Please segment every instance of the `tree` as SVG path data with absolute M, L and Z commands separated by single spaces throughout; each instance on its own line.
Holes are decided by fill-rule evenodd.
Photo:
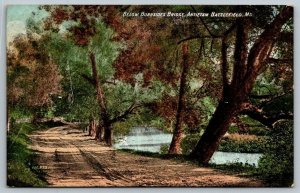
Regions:
M 181 149 L 180 145 L 182 138 L 183 128 L 183 113 L 184 113 L 183 109 L 185 105 L 185 98 L 187 79 L 187 75 L 189 66 L 188 55 L 188 46 L 186 43 L 182 44 L 183 60 L 182 71 L 180 79 L 178 102 L 177 108 L 176 119 L 175 127 L 173 133 L 173 137 L 170 146 L 169 150 L 169 154 L 176 154 L 181 153 Z
M 129 93 L 119 96 L 115 96 L 109 90 L 117 91 L 119 86 L 123 86 L 125 91 L 129 84 L 124 84 L 116 78 L 116 75 L 121 68 L 114 68 L 113 64 L 119 63 L 119 60 L 114 62 L 120 51 L 124 49 L 121 44 L 116 41 L 115 33 L 107 26 L 103 22 L 96 18 L 94 14 L 98 14 L 101 10 L 96 6 L 62 6 L 50 7 L 44 6 L 50 12 L 51 16 L 45 23 L 48 29 L 49 29 L 56 34 L 60 24 L 62 26 L 64 21 L 71 21 L 76 22 L 67 28 L 68 33 L 67 34 L 68 38 L 73 40 L 74 44 L 72 47 L 77 47 L 81 51 L 80 55 L 84 55 L 88 56 L 88 61 L 82 61 L 86 69 L 89 65 L 91 70 L 83 70 L 81 77 L 95 89 L 95 96 L 99 112 L 99 124 L 96 133 L 96 138 L 102 140 L 102 135 L 108 145 L 112 145 L 112 134 L 113 124 L 124 121 L 140 107 L 142 102 L 149 99 L 141 97 L 148 91 L 143 92 L 139 91 L 140 84 L 136 82 L 138 74 L 133 75 L 130 84 L 132 89 L 128 89 Z M 131 33 L 137 34 L 132 42 L 136 42 L 137 38 L 145 38 L 143 33 L 137 33 L 139 31 L 133 30 Z M 125 50 L 130 51 L 132 48 L 128 45 Z M 126 27 L 130 30 L 130 26 L 137 25 L 133 23 Z M 113 103 L 114 97 L 118 97 L 118 100 Z M 61 63 L 65 62 L 56 57 Z M 141 58 L 136 58 L 137 61 L 141 61 Z M 141 99 L 135 96 L 140 94 Z M 130 66 L 128 63 L 122 65 Z M 75 65 L 73 68 L 77 68 Z
M 234 63 L 233 74 L 229 83 L 228 75 L 227 46 L 226 39 L 227 35 L 226 33 L 222 39 L 222 66 L 223 88 L 223 92 L 222 97 L 204 133 L 191 154 L 192 157 L 198 160 L 202 163 L 208 163 L 211 157 L 218 147 L 221 139 L 228 129 L 233 117 L 237 115 L 242 109 L 243 105 L 252 89 L 255 81 L 261 70 L 265 65 L 266 61 L 271 54 L 274 43 L 279 36 L 283 25 L 293 16 L 293 8 L 288 6 L 282 9 L 281 11 L 270 24 L 266 26 L 264 30 L 256 40 L 248 53 L 248 45 L 249 21 L 246 19 L 237 19 L 235 26 L 236 30 L 236 36 L 234 58 Z
M 61 91 L 61 86 L 60 84 L 61 76 L 58 70 L 57 66 L 45 51 L 44 43 L 44 39 L 31 31 L 32 23 L 29 18 L 27 25 L 27 34 L 17 36 L 8 48 L 7 57 L 8 91 L 8 112 L 16 110 L 18 107 L 30 109 L 34 116 L 32 121 L 34 122 L 43 116 L 43 111 L 53 104 L 53 100 Z M 9 112 L 8 114 L 8 120 L 9 118 Z

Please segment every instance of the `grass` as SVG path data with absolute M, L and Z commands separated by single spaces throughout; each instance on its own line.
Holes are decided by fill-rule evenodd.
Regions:
M 255 166 L 248 164 L 239 163 L 223 164 L 211 164 L 211 163 L 207 165 L 209 167 L 224 171 L 230 173 L 232 173 L 237 174 L 235 173 L 246 175 L 253 176 L 257 176 L 257 168 Z
M 187 155 L 180 154 L 178 155 L 174 155 L 158 153 L 148 152 L 144 151 L 140 151 L 129 149 L 118 149 L 115 151 L 122 152 L 138 155 L 148 157 L 164 159 L 171 159 L 176 161 L 185 162 L 198 163 L 194 161 L 196 160 L 189 159 L 191 158 Z
M 36 155 L 33 151 L 28 148 L 30 141 L 27 135 L 36 130 L 45 128 L 46 127 L 41 125 L 37 126 L 29 123 L 21 123 L 17 124 L 13 124 L 10 132 L 7 136 L 7 185 L 11 187 L 43 187 L 47 185 L 46 181 L 44 178 L 44 174 L 37 164 L 36 161 Z

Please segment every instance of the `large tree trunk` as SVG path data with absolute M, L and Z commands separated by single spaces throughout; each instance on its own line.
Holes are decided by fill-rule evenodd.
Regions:
M 175 128 L 174 128 L 172 141 L 170 145 L 169 152 L 167 153 L 172 154 L 179 154 L 181 153 L 181 149 L 180 145 L 182 138 L 183 128 L 183 109 L 185 105 L 185 100 L 186 84 L 186 80 L 189 66 L 188 61 L 188 46 L 187 42 L 182 44 L 183 58 L 183 63 L 181 77 L 180 81 L 179 94 L 177 110 Z
M 293 8 L 288 6 L 287 6 L 277 15 L 273 22 L 268 25 L 260 36 L 255 42 L 248 55 L 247 50 L 247 25 L 244 20 L 238 19 L 237 23 L 234 59 L 234 68 L 231 83 L 228 81 L 226 72 L 227 68 L 227 60 L 226 56 L 227 52 L 226 47 L 226 37 L 223 38 L 222 47 L 222 60 L 223 94 L 222 99 L 216 109 L 204 133 L 191 154 L 191 157 L 196 159 L 201 163 L 208 163 L 212 155 L 217 149 L 222 138 L 227 131 L 231 123 L 233 117 L 242 110 L 241 108 L 247 97 L 251 91 L 255 81 L 266 60 L 269 56 L 273 48 L 274 42 L 279 35 L 282 27 L 293 15 Z
M 112 140 L 106 140 L 108 139 L 112 139 L 112 134 L 111 130 L 112 128 L 110 122 L 109 116 L 107 111 L 105 98 L 103 92 L 98 75 L 98 69 L 97 71 L 96 61 L 94 53 L 91 52 L 90 54 L 90 58 L 92 67 L 93 78 L 96 90 L 96 95 L 98 103 L 100 110 L 100 116 L 101 120 L 98 124 L 103 123 L 104 131 L 105 131 L 104 136 L 107 145 L 111 146 L 112 144 Z M 98 128 L 98 132 L 96 135 L 97 139 L 98 138 L 101 130 L 102 129 Z
M 229 127 L 233 117 L 236 115 L 239 104 L 232 105 L 226 102 L 222 101 L 223 102 L 220 102 L 207 127 L 199 142 L 198 142 L 191 155 L 191 157 L 196 159 L 200 161 L 198 162 L 204 163 L 208 163 L 208 162 L 214 153 L 217 149 L 222 138 L 227 131 Z

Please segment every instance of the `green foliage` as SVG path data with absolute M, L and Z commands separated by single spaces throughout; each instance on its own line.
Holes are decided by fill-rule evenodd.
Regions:
M 271 114 L 273 113 L 282 112 L 292 112 L 293 110 L 293 94 L 288 94 L 286 95 L 285 95 L 276 99 L 269 103 L 263 108 L 264 110 L 265 111 Z
M 11 119 L 16 119 L 27 118 L 31 118 L 32 116 L 32 112 L 27 108 L 22 107 L 24 106 L 19 105 L 15 105 L 13 109 L 10 111 L 10 115 Z
M 8 135 L 7 140 L 7 182 L 8 186 L 15 186 L 41 187 L 47 184 L 43 177 L 44 175 L 37 165 L 35 160 L 36 156 L 28 147 L 30 142 L 27 136 L 29 133 L 37 129 L 41 129 L 41 128 L 28 123 L 18 124 L 12 125 L 11 131 Z
M 201 134 L 199 133 L 195 134 L 188 134 L 183 138 L 181 142 L 182 154 L 183 154 L 187 155 L 191 153 L 194 148 L 199 140 L 201 136 Z
M 239 140 L 235 140 L 227 138 L 223 138 L 221 142 L 218 150 L 221 151 L 226 152 L 230 152 L 251 153 L 260 153 L 265 152 L 265 145 L 266 141 L 262 138 L 260 138 L 252 140 L 242 140 L 244 139 Z M 187 134 L 183 139 L 181 143 L 182 153 L 187 155 L 191 153 L 194 148 L 199 140 L 201 136 L 200 132 L 195 134 Z
M 268 138 L 265 146 L 266 152 L 259 162 L 259 173 L 271 182 L 276 184 L 280 186 L 289 186 L 293 183 L 294 179 L 293 177 L 294 173 L 294 157 L 293 134 L 293 122 L 289 121 L 281 121 L 276 123 Z
M 228 132 L 228 133 L 233 134 L 233 133 L 246 134 L 252 135 L 263 136 L 268 135 L 269 131 L 269 130 L 266 126 L 255 120 L 245 115 L 240 115 L 239 118 L 239 122 L 240 120 L 242 124 L 245 125 L 245 128 L 241 129 L 236 125 L 238 124 L 233 124 L 229 127 Z
M 231 125 L 228 130 L 227 132 L 231 134 L 234 133 L 238 133 L 239 132 L 239 128 L 237 126 L 233 126 Z
M 130 131 L 130 129 L 134 126 L 134 122 L 129 119 L 123 122 L 117 122 L 113 124 L 114 134 L 116 136 L 123 136 L 127 135 Z
M 244 163 L 239 163 L 221 164 L 211 164 L 211 163 L 207 166 L 212 167 L 221 170 L 226 171 L 231 173 L 232 172 L 236 174 L 237 173 L 246 173 L 250 175 L 255 175 L 257 171 L 257 168 L 253 165 L 247 163 L 243 164 Z
M 33 169 L 29 168 L 27 165 L 20 161 L 14 161 L 14 160 L 7 163 L 7 168 L 8 178 L 7 185 L 13 187 L 41 187 L 46 186 L 46 182 L 43 181 L 38 178 L 40 178 L 39 174 L 35 174 L 37 173 L 33 172 Z
M 218 151 L 226 152 L 230 152 L 249 153 L 260 153 L 265 152 L 265 140 L 261 139 L 255 140 L 235 140 L 227 138 L 224 138 L 221 142 Z
M 254 127 L 250 128 L 247 132 L 248 134 L 253 135 L 261 136 L 265 136 L 269 134 L 269 130 L 268 130 L 264 127 Z
M 127 89 L 118 83 L 118 87 L 115 89 L 110 85 L 106 85 L 105 82 L 108 81 L 113 82 L 114 69 L 113 64 L 122 46 L 121 44 L 111 40 L 113 36 L 114 32 L 99 20 L 95 23 L 97 32 L 96 35 L 91 38 L 89 45 L 84 47 L 76 45 L 74 41 L 70 38 L 67 38 L 58 33 L 50 33 L 46 39 L 45 37 L 45 43 L 49 53 L 55 61 L 59 64 L 60 70 L 63 76 L 62 84 L 64 93 L 61 97 L 55 99 L 55 115 L 62 115 L 69 120 L 77 120 L 82 121 L 87 120 L 91 117 L 97 118 L 99 109 L 96 101 L 95 90 L 94 86 L 87 81 L 81 76 L 84 75 L 91 77 L 91 62 L 89 58 L 89 53 L 91 52 L 95 53 L 99 76 L 106 94 L 110 95 L 107 97 L 109 104 L 114 103 L 112 106 L 117 107 L 114 100 L 118 100 L 114 94 L 118 90 Z M 127 97 L 130 92 L 124 94 L 119 96 Z M 73 23 L 69 27 L 79 24 Z M 121 104 L 120 99 L 117 104 Z M 119 112 L 117 108 L 114 110 Z
M 158 153 L 163 154 L 168 154 L 169 146 L 170 145 L 162 145 L 160 148 L 160 152 Z

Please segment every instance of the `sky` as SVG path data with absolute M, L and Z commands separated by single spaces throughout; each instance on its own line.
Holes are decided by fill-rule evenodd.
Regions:
M 14 37 L 15 37 L 19 34 L 25 34 L 26 32 L 26 21 L 29 17 L 33 16 L 33 11 L 35 14 L 34 16 L 38 21 L 47 16 L 47 13 L 38 9 L 38 5 L 9 5 L 7 8 L 7 44 L 12 41 Z

